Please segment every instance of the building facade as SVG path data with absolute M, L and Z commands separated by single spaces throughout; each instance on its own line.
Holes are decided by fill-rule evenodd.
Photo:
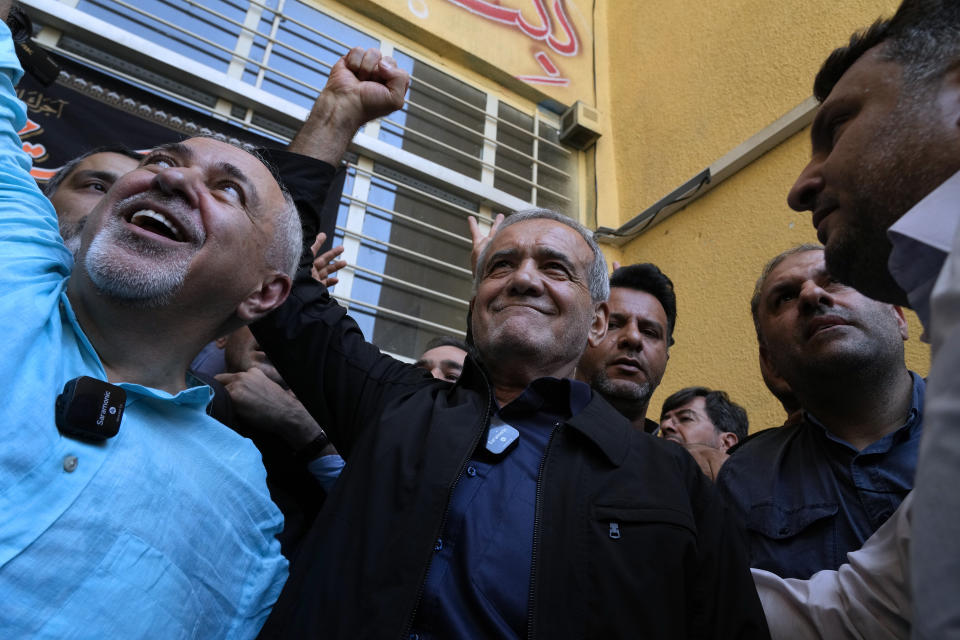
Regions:
M 413 75 L 405 109 L 364 127 L 353 142 L 335 229 L 349 265 L 334 290 L 371 340 L 390 353 L 412 359 L 435 334 L 463 335 L 470 290 L 468 214 L 488 225 L 496 214 L 533 206 L 554 208 L 597 230 L 610 262 L 654 261 L 674 280 L 679 300 L 679 320 L 667 375 L 650 408 L 679 387 L 701 384 L 725 389 L 749 410 L 754 429 L 779 424 L 781 411 L 761 383 L 748 300 L 765 259 L 794 244 L 816 239 L 807 215 L 789 211 L 784 198 L 808 154 L 808 127 L 816 108 L 810 97 L 813 75 L 826 54 L 855 30 L 896 9 L 893 1 L 774 3 L 757 0 L 627 2 L 619 0 L 248 0 L 140 0 L 21 0 L 38 27 L 35 41 L 72 63 L 163 99 L 222 127 L 227 136 L 247 134 L 284 143 L 304 119 L 333 62 L 352 46 L 380 47 Z M 926 374 L 928 351 L 915 337 L 907 344 L 911 367 Z M 601 135 L 594 145 L 576 134 L 594 129 Z M 157 111 L 155 106 L 131 104 L 128 110 Z

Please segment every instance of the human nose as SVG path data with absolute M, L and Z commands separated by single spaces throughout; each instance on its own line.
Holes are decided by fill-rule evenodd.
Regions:
M 536 265 L 533 260 L 524 260 L 518 266 L 512 275 L 510 283 L 510 291 L 517 295 L 538 295 L 542 293 L 543 285 L 542 279 Z
M 154 177 L 153 185 L 158 191 L 167 196 L 180 197 L 192 207 L 196 207 L 199 201 L 200 190 L 203 184 L 198 171 L 190 167 L 174 166 L 161 168 Z
M 635 322 L 628 322 L 619 331 L 617 337 L 617 345 L 621 348 L 629 348 L 633 350 L 638 350 L 642 349 L 642 335 L 639 328 Z
M 676 428 L 674 426 L 671 418 L 667 417 L 662 419 L 660 425 L 660 429 L 659 433 L 660 437 L 665 438 L 671 435 L 675 435 L 678 433 Z
M 443 372 L 438 365 L 430 370 L 432 376 L 437 379 L 445 379 Z
M 799 298 L 802 306 L 805 311 L 811 311 L 821 307 L 828 307 L 833 306 L 832 295 L 812 280 L 807 280 L 802 286 L 799 294 Z
M 811 160 L 798 177 L 788 194 L 787 202 L 790 207 L 797 211 L 811 211 L 815 208 L 817 196 L 823 188 L 824 182 L 820 170 L 820 162 Z

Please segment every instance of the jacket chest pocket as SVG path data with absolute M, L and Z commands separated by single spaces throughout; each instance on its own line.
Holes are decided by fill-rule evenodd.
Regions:
M 747 517 L 746 526 L 750 535 L 751 566 L 768 570 L 782 577 L 808 578 L 817 571 L 824 569 L 835 569 L 842 560 L 838 547 L 835 521 L 839 506 L 835 503 L 828 503 L 790 507 L 784 507 L 770 503 L 761 503 L 752 506 Z
M 687 584 L 696 568 L 696 527 L 692 514 L 664 507 L 628 507 L 595 505 L 592 509 L 586 559 L 588 609 L 596 613 L 596 620 L 621 620 L 625 617 L 635 617 L 630 625 L 653 625 L 649 628 L 658 628 L 662 621 L 644 619 L 653 612 L 672 611 L 684 600 Z M 626 593 L 635 594 L 644 601 L 644 606 L 631 607 L 629 612 L 616 607 L 616 603 L 622 603 Z M 597 627 L 590 635 L 600 635 L 603 629 Z

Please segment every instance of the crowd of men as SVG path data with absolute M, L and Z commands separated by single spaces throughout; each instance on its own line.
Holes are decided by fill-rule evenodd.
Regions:
M 345 149 L 361 125 L 401 107 L 410 79 L 389 57 L 356 47 L 336 63 L 302 130 L 285 150 L 245 150 L 211 138 L 191 138 L 139 154 L 109 143 L 69 163 L 39 191 L 17 136 L 26 114 L 14 91 L 21 72 L 5 26 L 0 47 L 0 320 L 6 330 L 0 460 L 0 625 L 5 637 L 208 638 L 375 637 L 960 638 L 960 499 L 953 486 L 960 471 L 960 212 L 960 2 L 905 0 L 893 18 L 880 20 L 828 56 L 813 85 L 821 107 L 812 126 L 812 156 L 788 195 L 790 207 L 812 211 L 819 241 L 774 255 L 759 274 L 751 301 L 763 381 L 785 409 L 784 425 L 748 435 L 748 414 L 723 391 L 693 385 L 668 395 L 656 421 L 647 415 L 674 346 L 678 302 L 671 280 L 654 264 L 608 265 L 591 232 L 569 217 L 543 208 L 516 212 L 482 231 L 472 218 L 474 290 L 466 339 L 438 337 L 410 364 L 380 352 L 331 294 L 342 248 L 319 253 L 321 212 Z M 905 367 L 906 305 L 916 311 L 934 348 L 928 380 Z

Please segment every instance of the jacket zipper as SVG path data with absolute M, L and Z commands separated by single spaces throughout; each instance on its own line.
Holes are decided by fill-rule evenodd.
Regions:
M 480 430 L 474 439 L 473 443 L 461 464 L 457 475 L 448 492 L 446 507 L 439 526 L 432 539 L 436 541 L 443 532 L 450 508 L 450 502 L 454 489 L 458 484 L 474 452 L 479 445 L 482 437 L 489 427 L 492 402 L 492 390 L 488 384 L 488 401 L 482 424 L 485 428 Z M 400 636 L 401 640 L 408 640 L 425 587 L 425 579 L 436 550 L 432 548 L 419 578 L 419 584 L 413 609 L 409 616 L 403 632 Z
M 560 423 L 551 433 L 538 471 L 535 504 L 535 513 L 531 559 L 530 579 L 528 597 L 527 639 L 534 639 L 535 603 L 535 582 L 537 570 L 537 555 L 539 543 L 542 515 L 542 495 L 543 489 L 542 476 L 554 437 L 564 424 Z

